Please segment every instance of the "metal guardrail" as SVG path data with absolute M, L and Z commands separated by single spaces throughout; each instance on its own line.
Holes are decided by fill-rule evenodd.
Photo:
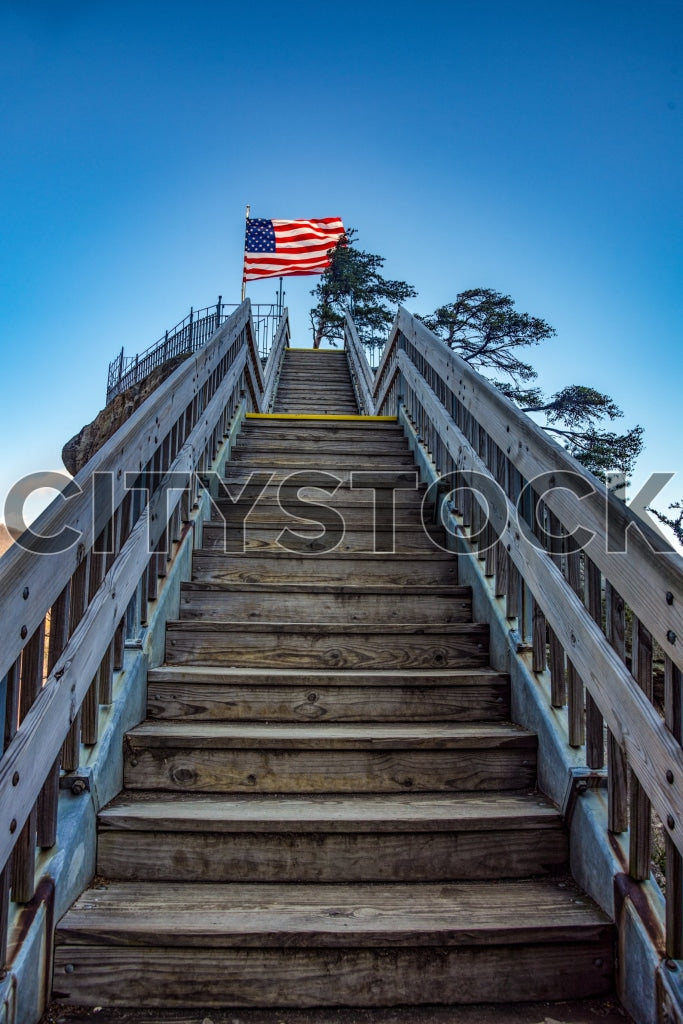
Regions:
M 191 308 L 190 313 L 171 329 L 166 331 L 163 337 L 142 352 L 132 356 L 126 356 L 122 347 L 118 356 L 110 362 L 108 369 L 106 403 L 110 403 L 118 394 L 147 377 L 153 370 L 180 355 L 191 354 L 204 346 L 237 308 L 237 304 L 223 303 L 220 295 L 216 304 L 198 309 Z M 276 335 L 283 308 L 276 303 L 251 305 L 255 344 L 262 360 L 266 359 Z

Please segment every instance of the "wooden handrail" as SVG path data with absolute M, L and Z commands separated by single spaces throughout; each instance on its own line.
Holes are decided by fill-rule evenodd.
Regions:
M 97 742 L 100 703 L 111 703 L 113 669 L 121 668 L 128 627 L 135 636 L 147 620 L 147 601 L 157 596 L 159 578 L 166 575 L 173 542 L 182 536 L 182 521 L 189 522 L 200 479 L 210 467 L 240 407 L 261 412 L 264 392 L 264 375 L 254 336 L 250 302 L 246 299 L 205 346 L 177 368 L 92 458 L 68 487 L 74 497 L 57 498 L 3 558 L 0 576 L 0 612 L 6 632 L 0 667 L 6 690 L 5 745 L 0 762 L 0 967 L 5 961 L 8 888 L 16 902 L 25 902 L 33 895 L 36 842 L 44 848 L 55 844 L 57 807 L 56 796 L 60 764 L 68 771 L 78 769 L 80 744 Z M 74 541 L 67 550 L 46 554 L 40 538 L 56 537 L 66 529 L 73 531 Z M 289 331 L 286 323 L 279 325 L 283 336 Z
M 660 817 L 666 833 L 666 955 L 679 959 L 683 954 L 683 756 L 681 745 L 683 642 L 683 559 L 655 532 L 537 425 L 402 307 L 398 312 L 373 383 L 374 413 L 397 413 L 401 404 L 449 493 L 452 512 L 457 515 L 462 543 L 482 560 L 495 597 L 504 599 L 506 617 L 514 623 L 531 672 L 549 674 L 551 707 L 567 707 L 567 738 L 571 747 L 585 746 L 586 765 L 592 770 L 608 770 L 608 831 L 629 831 L 629 874 L 635 882 L 650 877 L 651 807 Z M 664 715 L 653 705 L 653 638 L 665 653 Z M 632 644 L 629 658 L 626 622 L 632 622 Z
M 381 379 L 387 362 L 394 358 L 399 332 L 412 343 L 462 406 L 482 424 L 490 437 L 508 456 L 528 482 L 548 474 L 556 476 L 555 487 L 546 492 L 543 499 L 570 535 L 579 526 L 593 533 L 593 539 L 584 545 L 586 551 L 675 663 L 683 669 L 683 558 L 672 549 L 663 552 L 661 538 L 541 428 L 406 310 L 400 308 L 377 377 L 380 406 L 385 389 Z M 590 488 L 582 498 L 562 485 L 563 481 L 570 486 L 573 479 L 586 481 Z M 628 531 L 628 549 L 624 552 L 609 550 Z M 666 593 L 681 596 L 669 604 Z M 609 535 L 604 526 L 609 522 Z
M 4 863 L 12 851 L 15 831 L 22 828 L 68 733 L 77 708 L 81 705 L 93 677 L 111 641 L 114 630 L 123 615 L 140 579 L 141 569 L 157 546 L 163 532 L 181 497 L 177 482 L 181 478 L 188 482 L 197 464 L 197 456 L 205 447 L 224 404 L 224 390 L 216 393 L 161 482 L 91 601 L 83 618 L 52 669 L 38 696 L 0 762 L 0 863 Z M 224 381 L 224 389 L 231 390 L 235 387 L 244 368 L 246 354 L 243 348 Z M 168 481 L 175 481 L 174 489 L 168 489 Z
M 366 353 L 360 340 L 354 323 L 348 313 L 345 317 L 344 332 L 344 342 L 351 369 L 352 379 L 361 411 L 365 414 L 371 415 L 374 409 L 373 394 L 373 373 L 368 361 Z
M 31 532 L 43 537 L 57 537 L 69 528 L 80 536 L 68 550 L 49 555 L 32 552 L 19 544 L 12 545 L 3 557 L 0 579 L 0 620 L 3 624 L 3 646 L 0 655 L 0 679 L 10 669 L 25 645 L 25 637 L 33 634 L 82 560 L 84 551 L 89 550 L 106 525 L 109 507 L 99 510 L 98 518 L 93 517 L 93 490 L 96 473 L 111 481 L 111 505 L 115 509 L 121 505 L 127 489 L 122 468 L 141 471 L 158 449 L 160 437 L 169 428 L 173 418 L 197 396 L 203 384 L 248 322 L 248 311 L 240 307 L 219 330 L 209 344 L 179 366 L 169 378 L 131 416 L 75 476 L 74 483 L 80 492 L 67 500 L 55 499 L 31 525 Z M 21 543 L 29 544 L 25 535 Z
M 646 698 L 622 660 L 618 657 L 552 560 L 528 537 L 528 529 L 518 516 L 516 507 L 504 494 L 505 508 L 491 508 L 491 503 L 480 489 L 482 477 L 488 478 L 492 486 L 491 494 L 498 490 L 493 476 L 456 425 L 448 420 L 446 411 L 404 352 L 398 354 L 401 372 L 438 431 L 464 480 L 474 484 L 472 493 L 484 512 L 494 519 L 502 543 L 541 606 L 546 617 L 600 709 L 605 721 L 619 744 L 623 746 L 631 765 L 663 821 L 672 816 L 675 824 L 670 830 L 675 845 L 683 854 L 683 786 L 672 786 L 667 780 L 667 772 L 683 783 L 683 751 Z
M 290 343 L 290 328 L 287 308 L 284 308 L 279 324 L 263 373 L 264 384 L 261 407 L 263 412 L 267 412 L 270 408 L 279 373 L 283 353 Z

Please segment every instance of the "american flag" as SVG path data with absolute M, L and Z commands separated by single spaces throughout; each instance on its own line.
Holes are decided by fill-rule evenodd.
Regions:
M 314 220 L 277 220 L 248 218 L 246 222 L 244 281 L 270 277 L 321 273 L 330 263 L 330 251 L 344 234 L 344 227 L 340 218 L 326 218 Z

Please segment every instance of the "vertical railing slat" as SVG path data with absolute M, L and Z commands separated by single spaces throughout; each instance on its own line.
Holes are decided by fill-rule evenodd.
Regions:
M 628 824 L 628 775 L 626 757 L 610 731 L 608 731 L 607 744 L 608 778 L 608 827 L 610 831 L 617 833 L 626 831 Z M 606 605 L 607 639 L 620 658 L 625 661 L 625 609 L 623 599 L 607 580 L 605 587 Z
M 604 768 L 605 760 L 604 725 L 603 718 L 591 694 L 586 693 L 586 758 L 587 766 L 595 771 Z M 602 606 L 601 575 L 599 570 L 589 557 L 585 556 L 584 561 L 585 583 L 585 603 L 589 614 L 602 630 Z
M 630 824 L 629 873 L 632 878 L 638 881 L 646 880 L 650 873 L 651 851 L 651 804 L 634 773 L 629 772 L 630 796 Z M 653 699 L 653 679 L 652 675 L 653 657 L 652 636 L 634 615 L 633 622 L 632 655 L 632 675 L 651 703 Z
M 586 735 L 585 689 L 581 678 L 569 656 L 567 662 L 568 739 L 571 746 L 580 747 L 585 743 Z M 582 597 L 580 566 L 580 553 L 577 545 L 572 537 L 568 537 L 566 543 L 567 574 L 569 585 L 577 596 Z
M 683 958 L 683 858 L 667 831 L 665 836 L 666 908 L 666 956 L 676 960 Z M 665 659 L 664 701 L 665 724 L 680 745 L 683 736 L 683 688 L 681 682 L 681 672 L 668 656 Z

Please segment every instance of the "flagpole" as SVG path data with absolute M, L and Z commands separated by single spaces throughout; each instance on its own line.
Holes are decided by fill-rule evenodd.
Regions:
M 246 297 L 246 282 L 243 278 L 242 284 L 241 301 L 243 302 Z M 246 204 L 246 222 L 248 222 L 250 215 L 250 204 Z M 246 237 L 246 231 L 247 223 L 245 223 L 245 239 Z

